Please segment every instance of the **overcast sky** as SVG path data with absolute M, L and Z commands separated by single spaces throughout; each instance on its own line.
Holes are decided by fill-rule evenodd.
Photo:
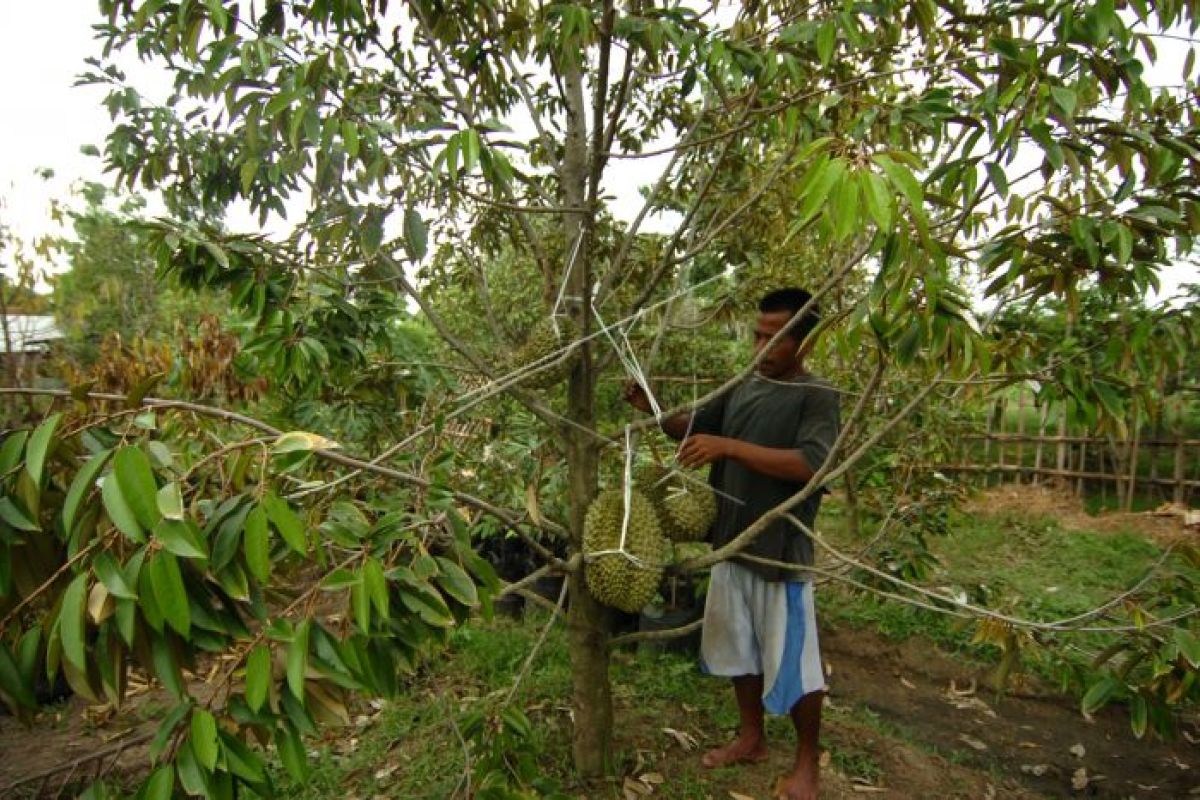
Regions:
M 73 87 L 76 77 L 86 69 L 84 58 L 99 54 L 91 26 L 99 17 L 96 0 L 0 0 L 0 70 L 4 113 L 0 120 L 0 218 L 26 243 L 54 229 L 48 215 L 50 200 L 68 198 L 71 184 L 80 180 L 106 180 L 98 158 L 83 156 L 79 148 L 89 144 L 101 147 L 111 122 L 101 103 L 104 87 Z M 606 191 L 621 190 L 614 212 L 619 218 L 630 219 L 640 205 L 635 189 L 657 177 L 666 159 L 614 161 L 606 177 Z M 1181 44 L 1172 53 L 1170 41 L 1159 42 L 1160 62 L 1148 77 L 1155 83 L 1179 83 L 1178 71 L 1185 51 Z M 150 86 L 165 94 L 170 85 L 168 76 L 125 63 L 143 88 Z M 1194 267 L 1179 266 L 1163 276 L 1167 294 L 1180 283 L 1200 280 Z M 36 175 L 40 167 L 53 169 L 55 176 L 47 181 Z M 237 227 L 253 224 L 249 218 L 230 220 Z M 665 229 L 664 220 L 651 227 Z

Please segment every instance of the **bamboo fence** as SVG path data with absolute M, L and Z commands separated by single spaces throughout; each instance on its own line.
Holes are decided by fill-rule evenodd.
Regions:
M 1032 389 L 1018 389 L 996 398 L 983 417 L 983 425 L 966 426 L 958 436 L 953 460 L 936 466 L 939 471 L 979 475 L 986 484 L 1052 482 L 1080 494 L 1098 492 L 1104 504 L 1132 510 L 1136 502 L 1155 505 L 1167 502 L 1188 508 L 1200 498 L 1200 439 L 1184 435 L 1196 426 L 1187 424 L 1188 396 L 1183 391 L 1167 399 L 1160 414 L 1153 421 L 1132 414 L 1123 436 L 1070 429 L 1064 414 L 1052 415 L 1048 405 L 1036 406 Z

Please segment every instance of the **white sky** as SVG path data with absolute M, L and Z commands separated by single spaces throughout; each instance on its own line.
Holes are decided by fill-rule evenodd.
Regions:
M 77 75 L 86 70 L 84 59 L 99 52 L 90 26 L 100 18 L 95 0 L 0 0 L 0 75 L 5 76 L 0 96 L 4 114 L 0 121 L 0 219 L 25 243 L 56 229 L 49 216 L 51 199 L 68 200 L 72 183 L 81 180 L 108 181 L 97 158 L 84 156 L 79 148 L 89 144 L 101 147 L 111 121 L 101 103 L 105 89 L 97 86 L 73 87 Z M 630 220 L 640 206 L 636 188 L 654 181 L 665 164 L 665 159 L 613 161 L 606 176 L 606 191 L 619 195 L 613 212 L 620 218 Z M 1185 50 L 1170 54 L 1171 42 L 1159 41 L 1160 61 L 1150 79 L 1155 83 L 1178 83 L 1178 70 Z M 1170 294 L 1179 283 L 1200 281 L 1196 268 L 1181 265 L 1163 274 L 1164 294 Z M 135 64 L 126 65 L 141 87 L 169 88 L 169 77 Z M 253 219 L 232 217 L 230 223 L 239 228 L 254 226 Z M 46 181 L 35 173 L 42 167 L 53 169 L 55 176 Z M 670 220 L 659 220 L 644 228 L 663 230 Z

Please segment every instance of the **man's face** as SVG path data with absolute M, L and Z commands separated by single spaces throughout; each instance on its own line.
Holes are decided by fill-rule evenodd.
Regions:
M 800 343 L 789 333 L 783 337 L 764 354 L 757 367 L 757 372 L 764 377 L 775 379 L 781 379 L 793 377 L 799 369 L 798 351 Z M 754 352 L 756 356 L 765 348 L 770 340 L 790 321 L 792 315 L 789 311 L 761 312 L 756 319 L 754 338 Z

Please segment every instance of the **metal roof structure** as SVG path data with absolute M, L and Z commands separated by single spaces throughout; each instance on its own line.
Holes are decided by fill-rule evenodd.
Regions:
M 63 338 L 63 334 L 57 326 L 53 316 L 11 314 L 0 319 L 0 354 L 11 353 L 41 353 L 47 350 L 50 342 Z

